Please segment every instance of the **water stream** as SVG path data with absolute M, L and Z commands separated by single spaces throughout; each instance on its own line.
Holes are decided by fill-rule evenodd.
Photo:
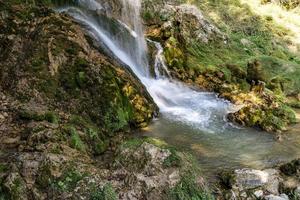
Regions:
M 164 139 L 169 143 L 189 151 L 196 155 L 200 163 L 205 171 L 213 171 L 219 168 L 229 167 L 228 168 L 245 166 L 258 167 L 265 167 L 279 161 L 300 157 L 300 136 L 297 138 L 299 134 L 289 134 L 283 142 L 276 142 L 270 134 L 251 129 L 236 127 L 226 121 L 226 115 L 234 110 L 233 105 L 226 101 L 218 98 L 214 93 L 202 92 L 196 91 L 181 83 L 171 79 L 167 68 L 164 62 L 162 48 L 159 43 L 154 42 L 157 49 L 157 53 L 154 67 L 155 75 L 151 77 L 147 53 L 147 43 L 144 37 L 142 23 L 139 15 L 141 2 L 138 0 L 120 0 L 122 7 L 120 18 L 113 21 L 109 18 L 102 15 L 103 9 L 100 1 L 91 0 L 87 1 L 79 0 L 79 5 L 75 7 L 65 7 L 58 10 L 67 12 L 82 24 L 99 42 L 103 46 L 115 57 L 131 69 L 144 85 L 160 109 L 161 117 L 157 119 L 150 125 L 148 130 L 142 131 L 142 134 L 153 136 Z M 299 132 L 299 127 L 293 132 Z

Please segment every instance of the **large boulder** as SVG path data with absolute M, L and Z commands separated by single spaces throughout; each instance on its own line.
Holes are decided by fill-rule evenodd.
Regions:
M 151 33 L 153 21 L 154 20 L 156 24 L 161 24 L 161 33 L 160 37 L 164 38 L 169 36 L 174 35 L 181 38 L 188 45 L 197 42 L 203 43 L 207 43 L 214 40 L 220 40 L 226 43 L 226 36 L 205 16 L 203 14 L 196 6 L 189 4 L 180 4 L 165 2 L 154 6 L 146 1 L 143 4 L 143 9 L 142 11 L 144 19 L 147 25 L 150 26 L 149 31 L 149 36 L 156 36 Z
M 271 169 L 260 171 L 262 170 L 246 169 L 239 169 L 234 171 L 234 177 L 232 188 L 237 190 L 241 192 L 246 190 L 262 188 L 264 190 L 273 194 L 278 194 L 279 182 L 280 178 L 279 177 L 279 172 L 276 170 Z

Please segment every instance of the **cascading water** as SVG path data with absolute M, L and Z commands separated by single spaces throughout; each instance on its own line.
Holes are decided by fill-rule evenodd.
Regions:
M 163 54 L 163 49 L 160 43 L 154 41 L 148 40 L 150 42 L 154 43 L 155 46 L 157 50 L 157 53 L 155 57 L 154 70 L 155 74 L 155 78 L 171 78 L 170 72 L 169 71 L 165 63 L 165 62 Z
M 162 115 L 159 120 L 152 125 L 146 134 L 159 137 L 165 139 L 172 144 L 192 151 L 197 155 L 204 170 L 211 171 L 218 168 L 247 166 L 254 167 L 265 167 L 273 164 L 277 161 L 289 160 L 300 156 L 299 147 L 300 149 L 300 138 L 289 138 L 282 143 L 275 142 L 271 135 L 263 132 L 259 132 L 252 129 L 242 129 L 234 127 L 225 121 L 226 114 L 232 110 L 231 104 L 223 100 L 217 98 L 215 94 L 211 93 L 196 91 L 170 78 L 169 72 L 164 62 L 163 51 L 161 44 L 151 41 L 157 48 L 157 54 L 155 59 L 154 68 L 155 76 L 151 78 L 147 56 L 147 43 L 144 37 L 142 24 L 139 16 L 141 5 L 139 0 L 118 0 L 122 7 L 120 16 L 118 20 L 113 19 L 108 16 L 109 10 L 105 10 L 106 6 L 101 0 L 78 0 L 78 6 L 61 8 L 59 11 L 65 11 L 83 24 L 99 43 L 105 49 L 115 58 L 130 68 L 132 72 L 136 75 L 145 86 L 155 102 L 158 106 Z
M 162 52 L 162 48 L 159 43 L 153 42 L 158 50 L 155 62 L 155 77 L 150 77 L 149 66 L 147 56 L 147 44 L 143 34 L 143 29 L 140 17 L 140 12 L 141 2 L 138 0 L 120 0 L 122 6 L 121 17 L 118 21 L 119 30 L 117 31 L 101 18 L 91 12 L 91 7 L 100 4 L 92 9 L 97 12 L 102 9 L 101 4 L 90 1 L 80 1 L 80 8 L 71 7 L 62 9 L 62 11 L 66 11 L 82 23 L 88 26 L 89 29 L 111 52 L 115 56 L 124 63 L 128 65 L 146 87 L 148 91 L 160 109 L 160 111 L 164 116 L 176 121 L 190 125 L 196 128 L 204 129 L 208 131 L 214 131 L 219 130 L 223 127 L 211 126 L 212 123 L 217 124 L 224 125 L 224 118 L 229 111 L 230 107 L 229 103 L 217 98 L 214 93 L 201 92 L 197 92 L 182 84 L 169 78 L 169 72 L 163 60 Z

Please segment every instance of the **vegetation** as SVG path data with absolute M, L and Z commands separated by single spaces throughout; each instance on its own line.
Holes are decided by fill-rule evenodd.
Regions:
M 170 200 L 191 200 L 189 199 L 196 200 L 212 200 L 216 199 L 203 188 L 195 182 L 195 177 L 191 176 L 186 176 L 181 179 L 181 180 L 176 186 L 169 191 L 169 196 L 168 196 Z
M 248 1 L 231 0 L 215 1 L 205 0 L 204 2 L 192 1 L 195 4 L 208 15 L 228 38 L 227 44 L 217 41 L 213 41 L 208 45 L 195 43 L 188 48 L 190 55 L 187 66 L 207 66 L 212 65 L 222 69 L 223 63 L 234 64 L 245 69 L 248 62 L 256 59 L 261 63 L 262 67 L 271 78 L 277 76 L 287 78 L 291 81 L 289 90 L 284 90 L 287 94 L 294 91 L 299 91 L 300 85 L 298 78 L 300 74 L 300 55 L 295 51 L 289 50 L 289 45 L 291 41 L 296 39 L 288 27 L 292 24 L 298 27 L 298 17 L 292 12 L 285 11 L 275 4 L 271 4 L 261 5 L 258 0 Z M 280 13 L 284 13 L 283 19 L 279 22 Z M 298 44 L 296 40 L 293 44 L 298 49 Z
M 48 111 L 39 113 L 32 110 L 24 110 L 20 111 L 19 115 L 21 119 L 26 120 L 43 121 L 48 121 L 50 123 L 58 124 L 59 120 L 59 119 L 58 115 L 54 112 Z
M 182 161 L 176 150 L 173 148 L 169 148 L 171 154 L 165 159 L 163 165 L 166 167 L 180 167 L 182 163 L 181 163 Z
M 68 130 L 70 131 L 71 139 L 71 147 L 72 147 L 78 150 L 83 151 L 84 149 L 84 145 L 82 141 L 75 128 L 72 127 Z
M 94 189 L 94 190 L 91 194 L 90 200 L 117 200 L 118 198 L 118 196 L 114 189 L 110 183 L 106 183 L 102 188 L 98 188 Z
M 61 191 L 70 191 L 74 190 L 78 182 L 82 180 L 85 176 L 88 176 L 85 174 L 83 174 L 73 169 L 69 169 L 71 170 L 66 171 L 64 175 L 57 180 L 53 182 L 54 187 Z

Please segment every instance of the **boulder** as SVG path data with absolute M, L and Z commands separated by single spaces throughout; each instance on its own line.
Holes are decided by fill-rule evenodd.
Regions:
M 234 171 L 234 178 L 235 176 L 233 188 L 235 188 L 241 191 L 250 189 L 254 189 L 260 187 L 264 188 L 268 191 L 272 193 L 278 193 L 279 179 L 277 170 L 263 170 L 265 171 L 250 169 L 239 169 Z
M 285 194 L 281 194 L 280 196 L 276 196 L 272 194 L 268 195 L 263 198 L 266 200 L 289 200 L 288 196 Z

